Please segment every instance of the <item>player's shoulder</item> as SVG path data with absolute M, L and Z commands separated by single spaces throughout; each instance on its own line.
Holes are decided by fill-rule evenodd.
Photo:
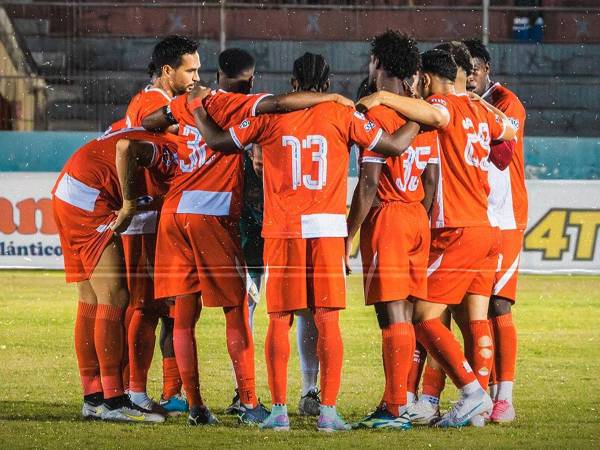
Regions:
M 136 101 L 146 103 L 160 103 L 165 104 L 169 103 L 172 99 L 164 90 L 148 85 L 140 91 L 133 97 L 132 101 Z
M 389 132 L 394 131 L 402 126 L 407 122 L 406 118 L 394 110 L 388 107 L 382 105 L 378 105 L 368 111 L 367 116 L 368 118 L 377 122 L 382 126 Z
M 524 107 L 522 103 L 516 94 L 511 90 L 507 87 L 499 83 L 495 83 L 490 89 L 491 90 L 490 94 L 492 98 L 494 104 L 502 104 L 524 111 Z

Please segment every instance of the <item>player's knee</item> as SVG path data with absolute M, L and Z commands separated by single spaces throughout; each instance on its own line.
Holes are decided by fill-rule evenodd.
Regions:
M 511 301 L 502 297 L 494 296 L 490 299 L 489 312 L 489 317 L 496 317 L 511 313 L 511 309 L 512 303 Z

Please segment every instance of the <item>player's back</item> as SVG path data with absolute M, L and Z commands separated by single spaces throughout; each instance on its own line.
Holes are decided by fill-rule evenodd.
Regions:
M 502 134 L 503 124 L 496 115 L 473 103 L 466 94 L 450 94 L 448 95 L 434 95 L 427 100 L 434 105 L 447 110 L 450 118 L 448 125 L 438 131 L 440 146 L 440 179 L 438 185 L 438 193 L 434 207 L 432 226 L 437 228 L 475 226 L 491 226 L 488 207 L 489 181 L 488 183 L 489 154 L 490 150 L 489 143 L 492 137 L 498 137 Z
M 179 123 L 179 134 L 183 139 L 178 148 L 178 165 L 175 177 L 172 181 L 163 208 L 164 213 L 190 213 L 238 217 L 241 213 L 243 178 L 243 154 L 239 152 L 227 154 L 215 151 L 208 147 L 196 126 L 193 115 L 187 107 L 188 95 L 182 95 L 171 102 L 171 111 Z M 223 129 L 240 123 L 245 117 L 254 116 L 257 103 L 268 94 L 240 94 L 218 90 L 204 100 L 204 105 L 209 115 Z
M 379 200 L 384 201 L 419 202 L 424 199 L 424 190 L 421 181 L 421 176 L 428 163 L 437 163 L 438 157 L 438 150 L 437 131 L 429 131 L 419 133 L 405 152 L 400 156 L 386 158 L 372 151 L 361 149 L 361 162 L 370 162 L 383 164 L 381 175 L 379 181 L 377 193 Z M 390 108 L 383 106 L 376 106 L 369 111 L 367 116 L 380 125 L 387 133 L 392 134 L 406 124 L 406 119 Z

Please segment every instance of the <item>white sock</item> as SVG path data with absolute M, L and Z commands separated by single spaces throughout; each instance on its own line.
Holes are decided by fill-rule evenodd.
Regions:
M 435 406 L 439 405 L 439 397 L 432 396 L 423 394 L 419 397 L 419 401 L 429 403 Z
M 309 309 L 297 313 L 297 343 L 300 360 L 300 366 L 302 382 L 302 397 L 310 391 L 316 389 L 319 367 L 319 363 L 317 353 L 317 343 L 318 333 L 312 314 Z
M 409 405 L 415 402 L 416 401 L 416 397 L 415 393 L 414 393 L 407 391 L 407 404 L 409 404 Z
M 496 384 L 490 384 L 489 387 L 489 394 L 491 398 L 495 401 L 497 398 L 498 389 L 498 385 Z
M 514 382 L 510 381 L 502 381 L 498 383 L 497 394 L 496 398 L 498 401 L 503 400 L 507 401 L 512 404 L 513 398 L 513 390 Z
M 150 400 L 146 392 L 135 392 L 130 390 L 128 395 L 129 395 L 130 400 L 135 404 L 139 406 L 145 407 L 148 402 L 149 404 Z
M 466 385 L 461 388 L 461 393 L 465 396 L 467 396 L 482 390 L 482 388 L 478 381 L 479 380 L 474 380 L 474 381 Z

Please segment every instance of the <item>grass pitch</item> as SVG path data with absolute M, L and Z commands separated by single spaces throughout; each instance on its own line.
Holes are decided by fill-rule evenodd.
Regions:
M 187 448 L 191 447 L 272 448 L 380 448 L 393 446 L 399 448 L 600 448 L 600 391 L 598 380 L 600 369 L 600 277 L 522 276 L 519 300 L 514 312 L 519 332 L 518 381 L 515 392 L 518 420 L 510 425 L 489 425 L 482 429 L 442 430 L 419 428 L 407 432 L 357 431 L 325 436 L 314 431 L 315 420 L 296 416 L 300 385 L 294 334 L 291 338 L 294 347 L 290 361 L 288 395 L 292 433 L 276 433 L 238 426 L 235 419 L 222 414 L 232 395 L 232 375 L 225 344 L 223 315 L 219 309 L 204 309 L 197 329 L 202 389 L 207 403 L 222 420 L 222 425 L 208 428 L 187 427 L 183 418 L 170 420 L 164 425 L 89 423 L 80 420 L 81 397 L 72 335 L 76 307 L 75 288 L 65 285 L 62 272 L 0 272 L 0 432 L 0 448 Z M 349 283 L 349 307 L 342 315 L 342 328 L 345 344 L 344 369 L 339 409 L 347 420 L 358 420 L 378 403 L 383 388 L 380 335 L 373 310 L 363 305 L 360 277 L 353 276 Z M 262 303 L 256 313 L 255 328 L 258 393 L 264 400 L 269 399 L 263 352 L 267 317 Z M 157 348 L 149 382 L 150 395 L 158 396 L 160 391 L 160 355 Z M 444 407 L 457 396 L 455 389 L 449 386 L 444 394 Z

